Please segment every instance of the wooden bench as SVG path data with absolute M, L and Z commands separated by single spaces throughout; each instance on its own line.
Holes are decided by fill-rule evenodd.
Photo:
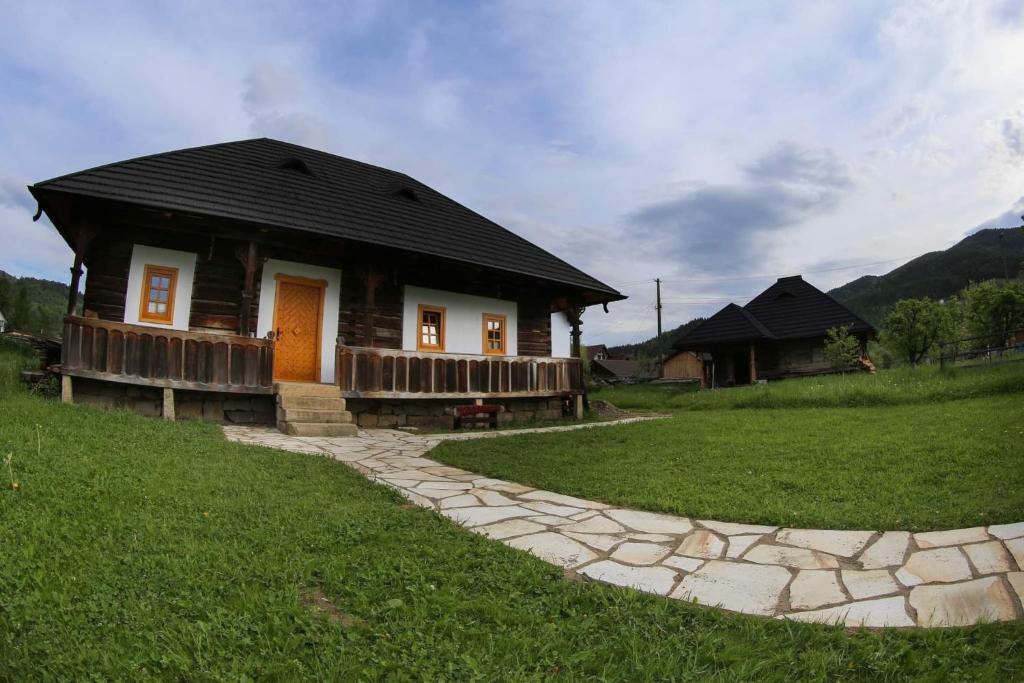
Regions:
M 500 409 L 498 405 L 486 405 L 477 405 L 455 406 L 453 410 L 454 420 L 454 429 L 460 429 L 464 423 L 466 424 L 482 424 L 486 423 L 491 429 L 496 429 L 498 425 L 498 421 L 497 416 Z

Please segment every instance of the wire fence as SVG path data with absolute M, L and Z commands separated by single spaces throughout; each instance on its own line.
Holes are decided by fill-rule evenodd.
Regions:
M 937 360 L 942 368 L 948 365 L 991 364 L 1024 360 L 1024 329 L 1019 329 L 1002 336 L 1002 341 L 991 335 L 971 337 L 941 342 L 939 346 L 939 351 Z

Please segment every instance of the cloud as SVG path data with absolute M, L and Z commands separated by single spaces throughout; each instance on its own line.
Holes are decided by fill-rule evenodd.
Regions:
M 964 233 L 966 237 L 985 229 L 996 228 L 1008 228 L 1020 226 L 1024 220 L 1024 196 L 1022 196 L 1006 211 L 981 223 Z
M 34 214 L 36 209 L 36 205 L 35 201 L 27 190 L 28 183 L 8 175 L 0 175 L 0 205 L 16 209 L 22 209 L 30 212 Z
M 1003 141 L 1007 150 L 1011 157 L 1020 160 L 1024 160 L 1024 112 L 1017 112 L 1015 116 L 1003 119 L 1000 129 Z
M 709 185 L 686 191 L 682 196 L 643 207 L 628 217 L 638 234 L 634 235 L 692 267 L 706 272 L 717 273 L 740 272 L 764 260 L 764 238 L 834 210 L 854 184 L 846 167 L 829 151 L 812 151 L 787 142 L 775 148 L 745 167 L 745 182 L 732 185 Z

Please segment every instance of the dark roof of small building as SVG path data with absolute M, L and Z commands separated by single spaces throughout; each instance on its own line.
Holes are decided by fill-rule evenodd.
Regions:
M 632 360 L 606 359 L 591 361 L 594 365 L 598 366 L 609 374 L 620 379 L 642 378 L 640 362 Z
M 68 193 L 238 220 L 244 222 L 322 234 L 340 238 L 438 256 L 584 288 L 598 294 L 597 300 L 612 301 L 627 297 L 534 244 L 403 173 L 274 139 L 258 138 L 173 151 L 113 163 L 40 182 L 29 189 Z
M 696 349 L 713 344 L 769 339 L 773 340 L 824 337 L 829 328 L 846 325 L 851 333 L 874 333 L 873 327 L 834 299 L 804 280 L 799 275 L 781 278 L 743 307 L 731 303 L 681 337 L 673 347 L 678 350 Z

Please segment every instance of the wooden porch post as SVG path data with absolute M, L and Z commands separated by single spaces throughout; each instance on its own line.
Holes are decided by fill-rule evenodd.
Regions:
M 245 270 L 244 285 L 241 295 L 241 308 L 239 318 L 239 336 L 249 336 L 251 329 L 251 307 L 254 294 L 256 269 L 266 258 L 260 259 L 257 244 L 250 240 L 245 251 L 240 248 L 236 250 L 236 256 L 242 264 Z
M 378 286 L 383 280 L 383 276 L 372 267 L 367 267 L 362 274 L 363 283 L 366 291 L 365 300 L 365 312 L 364 325 L 363 346 L 368 348 L 373 347 L 374 341 L 375 292 Z
M 74 263 L 71 269 L 71 277 L 67 315 L 74 315 L 77 306 L 78 292 L 85 254 L 94 236 L 94 232 L 86 223 L 80 223 L 76 231 Z
M 749 364 L 750 384 L 755 384 L 757 380 L 756 364 L 755 345 L 752 341 L 749 348 Z
M 581 358 L 581 332 L 580 328 L 583 324 L 581 318 L 586 308 L 574 303 L 565 313 L 571 325 L 571 355 L 575 358 Z

